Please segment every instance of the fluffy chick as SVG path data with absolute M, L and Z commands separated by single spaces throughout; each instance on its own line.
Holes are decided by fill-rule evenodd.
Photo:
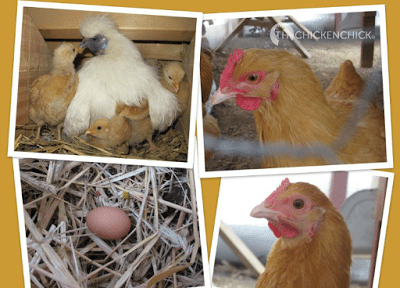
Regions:
M 128 140 L 129 145 L 134 145 L 142 142 L 145 140 L 147 140 L 150 146 L 150 150 L 156 150 L 158 149 L 152 140 L 153 133 L 154 131 L 149 114 L 148 105 L 147 100 L 139 106 L 128 106 L 120 101 L 116 107 L 116 113 L 119 117 L 123 117 L 128 120 L 131 127 L 131 134 Z
M 31 120 L 39 126 L 35 140 L 37 142 L 44 142 L 40 138 L 40 132 L 43 125 L 48 124 L 53 126 L 57 126 L 58 134 L 57 139 L 61 141 L 61 130 L 67 109 L 77 90 L 79 80 L 74 68 L 73 62 L 77 54 L 77 50 L 75 46 L 69 43 L 64 43 L 55 49 L 53 57 L 53 67 L 49 74 L 46 74 L 39 77 L 32 83 L 31 88 L 30 104 L 28 113 Z
M 128 147 L 127 143 L 131 136 L 132 132 L 132 128 L 128 120 L 124 116 L 114 115 L 111 119 L 105 118 L 98 119 L 93 122 L 90 127 L 86 130 L 85 134 L 88 138 L 91 143 L 96 146 L 103 149 L 118 148 L 119 151 L 123 153 L 128 153 Z
M 152 67 L 145 63 L 136 45 L 129 39 L 118 31 L 117 23 L 110 17 L 106 15 L 87 17 L 80 23 L 80 31 L 84 39 L 80 46 L 88 48 L 96 55 L 86 62 L 78 72 L 80 84 L 75 96 L 68 109 L 64 123 L 66 135 L 78 135 L 84 132 L 94 120 L 101 118 L 110 118 L 115 115 L 115 107 L 118 102 L 122 102 L 130 106 L 138 106 L 143 100 L 147 100 L 149 104 L 149 113 L 153 129 L 164 130 L 174 121 L 179 110 L 179 106 L 176 97 L 159 83 L 156 71 Z
M 190 93 L 191 91 L 189 82 L 186 74 L 180 62 L 175 61 L 171 61 L 163 66 L 162 73 L 163 77 L 160 81 L 164 88 L 165 88 L 176 95 L 181 111 L 181 116 L 185 112 L 188 106 L 190 97 Z

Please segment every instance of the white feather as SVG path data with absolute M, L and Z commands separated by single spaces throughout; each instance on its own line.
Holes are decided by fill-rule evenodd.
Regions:
M 82 134 L 93 121 L 99 118 L 111 118 L 115 113 L 116 102 L 121 101 L 128 105 L 139 105 L 144 98 L 148 100 L 150 116 L 154 130 L 165 130 L 175 119 L 179 110 L 177 98 L 160 84 L 156 73 L 153 68 L 146 64 L 134 43 L 119 32 L 114 21 L 106 16 L 96 16 L 84 20 L 81 24 L 80 30 L 83 37 L 92 37 L 100 33 L 108 39 L 108 44 L 104 54 L 96 56 L 87 62 L 78 73 L 79 81 L 77 92 L 68 109 L 64 123 L 64 132 L 69 136 Z

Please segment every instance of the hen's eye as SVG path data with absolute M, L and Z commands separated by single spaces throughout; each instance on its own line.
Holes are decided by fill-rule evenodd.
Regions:
M 304 201 L 301 199 L 297 199 L 293 201 L 293 207 L 297 209 L 300 209 L 304 207 Z
M 97 126 L 97 130 L 101 130 L 103 128 L 101 126 Z
M 247 80 L 251 82 L 254 82 L 258 80 L 259 76 L 256 74 L 252 74 L 248 76 Z
M 171 76 L 167 76 L 170 77 L 168 78 L 172 80 L 172 77 Z

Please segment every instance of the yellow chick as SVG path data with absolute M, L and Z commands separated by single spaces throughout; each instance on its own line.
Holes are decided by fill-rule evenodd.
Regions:
M 132 130 L 130 139 L 128 141 L 129 145 L 134 145 L 142 142 L 145 140 L 147 140 L 150 146 L 150 150 L 156 150 L 158 149 L 152 140 L 154 130 L 150 119 L 148 105 L 147 101 L 145 101 L 139 106 L 129 106 L 121 102 L 117 103 L 116 110 L 116 114 L 119 116 L 125 117 L 129 122 L 131 126 Z
M 89 139 L 92 144 L 103 149 L 116 148 L 121 152 L 127 152 L 128 146 L 137 144 L 146 140 L 149 142 L 151 150 L 157 150 L 157 146 L 152 142 L 153 130 L 149 114 L 148 103 L 146 99 L 141 106 L 129 106 L 121 102 L 117 103 L 115 114 L 111 119 L 103 118 L 95 120 L 86 131 L 85 134 Z
M 124 117 L 119 115 L 115 115 L 111 119 L 103 118 L 95 120 L 86 131 L 84 135 L 88 136 L 89 142 L 98 147 L 103 149 L 116 148 L 123 153 L 128 153 L 128 141 L 130 138 L 132 133 L 132 129 L 130 124 L 128 120 Z
M 171 61 L 164 65 L 162 69 L 163 78 L 160 81 L 164 88 L 175 94 L 178 100 L 179 106 L 181 111 L 180 116 L 184 113 L 188 106 L 190 96 L 191 88 L 185 72 L 180 62 L 175 61 Z
M 68 43 L 64 43 L 55 49 L 53 57 L 53 67 L 49 74 L 46 74 L 39 77 L 32 83 L 31 88 L 29 115 L 30 119 L 39 126 L 36 136 L 35 141 L 41 143 L 46 143 L 40 137 L 41 129 L 43 125 L 48 124 L 53 126 L 57 126 L 58 134 L 57 140 L 61 140 L 61 130 L 66 113 L 68 107 L 77 90 L 79 80 L 75 70 L 73 62 L 77 54 L 77 48 L 72 44 Z

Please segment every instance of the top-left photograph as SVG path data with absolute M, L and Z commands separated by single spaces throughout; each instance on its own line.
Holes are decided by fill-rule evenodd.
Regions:
M 133 163 L 188 168 L 193 167 L 195 121 L 199 83 L 199 64 L 202 13 L 49 3 L 19 1 L 17 16 L 8 156 L 13 157 L 71 160 L 85 160 L 107 162 Z

